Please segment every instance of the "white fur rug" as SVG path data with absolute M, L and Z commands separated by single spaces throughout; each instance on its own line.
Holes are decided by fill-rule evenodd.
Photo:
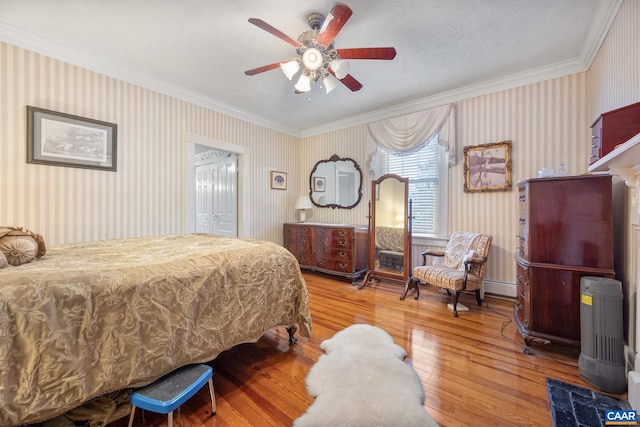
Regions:
M 368 427 L 377 426 L 407 427 L 412 426 L 438 426 L 423 407 L 425 396 L 421 381 L 415 370 L 408 364 L 403 361 L 406 356 L 405 350 L 393 342 L 393 338 L 382 329 L 367 324 L 355 324 L 337 333 L 330 339 L 323 341 L 320 346 L 326 352 L 310 370 L 306 379 L 307 391 L 316 399 L 304 414 L 293 423 L 293 427 L 322 426 Z

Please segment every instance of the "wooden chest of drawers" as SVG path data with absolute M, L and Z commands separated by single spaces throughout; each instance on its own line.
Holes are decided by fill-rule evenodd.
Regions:
M 584 276 L 614 277 L 613 262 L 612 181 L 609 175 L 584 175 L 555 178 L 532 179 L 519 183 L 519 240 L 516 254 L 518 298 L 514 308 L 514 316 L 519 331 L 528 347 L 533 343 L 547 343 L 553 341 L 576 346 L 580 346 L 580 279 Z
M 354 280 L 367 271 L 368 230 L 366 226 L 339 225 L 306 223 L 286 223 L 284 227 L 284 245 L 297 259 L 301 268 L 342 276 Z
M 604 113 L 591 125 L 592 137 L 591 154 L 589 164 L 592 164 L 613 150 L 616 146 L 625 142 L 640 132 L 640 103 L 637 103 Z

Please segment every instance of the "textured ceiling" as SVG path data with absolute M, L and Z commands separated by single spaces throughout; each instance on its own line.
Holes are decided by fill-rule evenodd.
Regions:
M 294 39 L 309 29 L 305 17 L 311 12 L 328 13 L 333 1 L 252 0 L 0 0 L 0 40 L 8 42 L 147 87 L 197 102 L 236 116 L 294 134 L 302 135 L 352 122 L 361 121 L 435 103 L 462 88 L 474 88 L 541 76 L 553 76 L 586 70 L 619 5 L 621 0 L 345 0 L 354 13 L 333 42 L 337 48 L 394 46 L 398 54 L 393 61 L 352 60 L 350 73 L 364 85 L 359 92 L 351 92 L 341 84 L 328 95 L 317 84 L 308 95 L 295 95 L 293 85 L 279 69 L 248 77 L 243 71 L 296 56 L 295 48 L 248 22 L 248 17 L 260 18 Z

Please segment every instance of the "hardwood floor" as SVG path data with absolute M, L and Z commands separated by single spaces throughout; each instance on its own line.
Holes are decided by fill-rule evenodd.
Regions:
M 368 323 L 385 329 L 408 354 L 408 359 L 422 380 L 426 394 L 425 408 L 441 426 L 552 426 L 546 387 L 547 377 L 590 388 L 594 388 L 579 378 L 577 361 L 579 350 L 560 346 L 535 346 L 533 356 L 522 353 L 523 343 L 513 321 L 513 300 L 486 296 L 483 306 L 477 306 L 474 295 L 462 295 L 459 301 L 470 308 L 455 319 L 445 304 L 452 298 L 432 287 L 420 287 L 420 299 L 415 300 L 410 293 L 403 302 L 398 299 L 404 285 L 393 282 L 379 282 L 359 290 L 349 283 L 313 273 L 304 273 L 310 295 L 310 304 L 313 321 L 311 339 L 299 337 L 298 343 L 290 347 L 285 328 L 273 328 L 255 344 L 244 344 L 223 353 L 211 363 L 215 370 L 214 380 L 218 414 L 212 418 L 207 386 L 181 407 L 174 419 L 175 426 L 289 426 L 314 402 L 306 390 L 304 381 L 308 371 L 322 353 L 319 344 L 353 323 Z M 163 426 L 167 424 L 167 416 L 137 410 L 134 425 Z M 126 427 L 128 421 L 127 417 L 111 423 L 109 427 Z

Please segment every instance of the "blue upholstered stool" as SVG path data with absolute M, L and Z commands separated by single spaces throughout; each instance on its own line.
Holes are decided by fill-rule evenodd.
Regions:
M 172 427 L 173 421 L 173 411 L 194 395 L 208 382 L 212 404 L 212 416 L 216 413 L 215 397 L 212 378 L 213 370 L 210 366 L 202 364 L 184 366 L 168 374 L 151 384 L 132 392 L 130 399 L 132 406 L 128 427 L 132 426 L 136 407 L 160 414 L 168 414 L 168 427 Z

